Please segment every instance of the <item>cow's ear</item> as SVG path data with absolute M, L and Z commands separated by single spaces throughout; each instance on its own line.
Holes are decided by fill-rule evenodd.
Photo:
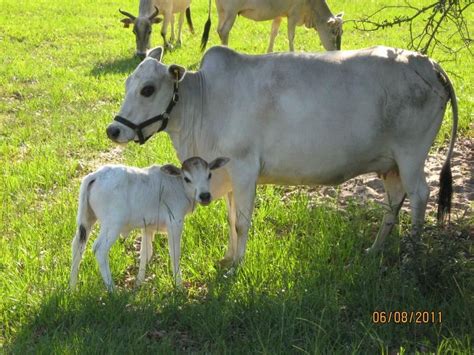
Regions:
M 152 24 L 157 24 L 163 21 L 163 18 L 159 17 L 156 17 L 151 20 Z
M 342 19 L 344 14 L 344 12 L 341 12 L 337 14 L 336 17 Z
M 221 157 L 217 158 L 210 163 L 209 164 L 209 168 L 210 170 L 214 170 L 222 167 L 227 164 L 230 160 L 229 158 L 224 157 Z
M 155 59 L 161 62 L 163 53 L 163 47 L 159 46 L 157 47 L 152 49 L 147 52 L 147 57 L 150 57 Z
M 169 164 L 162 166 L 160 169 L 162 172 L 168 175 L 175 176 L 180 176 L 181 174 L 181 169 L 171 164 Z
M 186 74 L 186 70 L 184 67 L 174 64 L 169 66 L 169 73 L 172 75 L 173 79 L 178 78 L 178 81 L 181 81 L 185 75 Z
M 122 27 L 126 28 L 129 28 L 130 25 L 133 24 L 134 21 L 132 19 L 128 18 L 125 18 L 120 21 L 125 25 Z

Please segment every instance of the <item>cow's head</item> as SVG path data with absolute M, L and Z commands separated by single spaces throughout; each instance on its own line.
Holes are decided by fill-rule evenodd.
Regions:
M 136 38 L 136 55 L 142 59 L 145 57 L 147 49 L 150 48 L 150 40 L 152 29 L 152 24 L 158 23 L 162 21 L 162 19 L 157 17 L 159 12 L 158 8 L 155 5 L 155 9 L 154 13 L 149 16 L 144 16 L 136 17 L 129 13 L 125 11 L 119 10 L 120 13 L 127 16 L 120 21 L 124 24 L 124 28 L 128 28 L 133 24 L 133 32 Z
M 188 198 L 203 205 L 207 205 L 211 202 L 212 198 L 210 191 L 210 184 L 212 176 L 212 170 L 213 170 L 223 167 L 229 160 L 229 158 L 220 157 L 208 163 L 203 159 L 199 157 L 194 157 L 184 160 L 181 169 L 175 166 L 170 164 L 161 167 L 161 171 L 169 175 L 182 177 L 186 194 Z
M 329 51 L 334 50 L 341 50 L 341 45 L 343 29 L 342 30 L 343 24 L 343 13 L 340 13 L 335 16 L 332 16 L 327 20 L 323 22 L 316 22 L 316 28 L 318 32 L 321 41 L 324 48 Z
M 167 118 L 158 120 L 149 124 L 145 123 L 150 119 L 159 116 L 165 117 L 165 112 L 174 98 L 174 88 L 177 83 L 182 80 L 185 75 L 186 71 L 183 67 L 176 65 L 167 66 L 161 63 L 163 48 L 157 47 L 149 52 L 147 58 L 139 64 L 133 73 L 127 78 L 125 86 L 125 98 L 118 115 L 115 121 L 108 126 L 106 131 L 109 138 L 116 143 L 127 143 L 131 141 L 139 142 L 140 138 L 137 129 L 130 128 L 144 123 L 147 125 L 139 130 L 145 140 L 161 129 L 164 129 L 164 122 Z M 129 122 L 127 124 L 121 123 L 117 118 L 121 118 Z

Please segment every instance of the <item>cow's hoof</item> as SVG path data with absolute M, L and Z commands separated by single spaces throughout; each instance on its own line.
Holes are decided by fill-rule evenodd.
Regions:
M 234 264 L 234 262 L 232 258 L 229 257 L 225 257 L 218 262 L 220 268 L 225 269 L 230 269 Z

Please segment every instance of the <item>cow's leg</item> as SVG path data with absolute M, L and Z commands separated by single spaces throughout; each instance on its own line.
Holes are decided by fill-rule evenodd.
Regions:
M 272 25 L 270 36 L 270 40 L 269 45 L 267 51 L 267 53 L 273 52 L 274 42 L 276 37 L 277 37 L 279 29 L 282 19 L 281 17 L 278 17 L 273 20 Z
M 150 228 L 144 228 L 142 231 L 142 237 L 140 251 L 140 262 L 139 269 L 136 281 L 137 286 L 141 285 L 145 279 L 145 275 L 147 263 L 150 261 L 152 254 L 152 239 L 154 232 L 154 230 Z
M 412 222 L 412 236 L 418 236 L 422 229 L 424 222 L 427 203 L 429 196 L 429 189 L 424 172 L 424 158 L 421 162 L 417 162 L 410 160 L 399 164 L 400 174 L 401 180 L 405 190 L 407 193 L 410 203 Z
M 297 17 L 295 16 L 289 15 L 288 18 L 288 25 L 287 23 L 288 33 L 289 51 L 292 52 L 294 51 L 294 44 L 295 32 L 297 21 Z
M 103 225 L 100 231 L 99 236 L 94 243 L 93 248 L 96 258 L 98 262 L 101 275 L 106 286 L 109 291 L 113 291 L 114 287 L 109 264 L 109 252 L 111 247 L 115 242 L 119 236 L 121 228 L 117 225 Z
M 172 44 L 175 40 L 175 36 L 174 25 L 175 15 L 173 14 L 171 15 L 170 26 L 171 30 L 170 41 Z
M 177 37 L 178 35 L 177 41 L 177 45 L 181 45 L 182 42 L 181 38 L 183 22 L 184 22 L 184 18 L 185 12 L 183 12 L 185 11 L 181 12 L 179 16 L 178 28 Z
M 389 235 L 397 221 L 398 214 L 406 195 L 404 190 L 402 184 L 398 171 L 392 171 L 383 176 L 383 180 L 385 191 L 384 208 L 386 209 L 380 229 L 372 246 L 368 249 L 366 251 L 370 253 L 379 251 L 383 245 L 384 242 L 387 235 Z
M 169 252 L 172 269 L 175 285 L 180 286 L 182 285 L 181 272 L 180 268 L 181 242 L 181 237 L 183 226 L 182 222 L 174 221 L 168 223 L 167 231 L 168 236 Z
M 221 40 L 222 45 L 228 45 L 228 43 L 229 33 L 235 21 L 236 17 L 237 14 L 226 14 L 225 18 L 224 16 L 222 23 L 220 20 L 219 22 L 217 31 Z
M 256 190 L 257 173 L 253 174 L 246 169 L 243 168 L 239 170 L 237 165 L 234 165 L 234 171 L 246 171 L 245 176 L 238 176 L 238 174 L 233 174 L 232 188 L 235 205 L 235 226 L 237 237 L 237 243 L 236 248 L 230 245 L 229 248 L 234 248 L 233 264 L 237 264 L 241 261 L 245 254 L 246 246 L 254 205 Z
M 226 196 L 227 212 L 229 228 L 229 239 L 228 248 L 224 257 L 219 263 L 224 267 L 228 266 L 232 264 L 234 259 L 234 255 L 236 254 L 237 246 L 236 216 L 235 204 L 233 192 L 229 192 Z
M 165 12 L 164 15 L 163 23 L 161 29 L 161 35 L 163 39 L 164 47 L 168 49 L 171 49 L 172 47 L 171 43 L 167 41 L 166 37 L 167 31 L 168 26 L 172 20 L 173 16 L 174 15 L 170 12 Z

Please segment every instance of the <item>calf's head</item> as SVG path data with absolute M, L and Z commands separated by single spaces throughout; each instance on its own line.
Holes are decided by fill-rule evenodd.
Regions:
M 210 192 L 210 183 L 212 176 L 212 170 L 213 170 L 223 167 L 229 160 L 229 158 L 220 157 L 208 163 L 203 159 L 199 157 L 193 157 L 183 161 L 181 169 L 175 166 L 170 164 L 161 167 L 161 171 L 169 175 L 182 177 L 186 194 L 189 198 L 203 205 L 207 205 L 213 200 Z
M 136 55 L 142 59 L 145 57 L 147 48 L 150 48 L 150 39 L 152 31 L 152 24 L 158 23 L 162 21 L 162 19 L 157 17 L 159 12 L 158 8 L 155 5 L 155 9 L 154 13 L 148 16 L 142 16 L 136 17 L 129 13 L 125 11 L 119 10 L 120 13 L 127 16 L 120 21 L 124 24 L 125 29 L 133 25 L 133 32 L 136 38 Z
M 125 98 L 118 115 L 115 121 L 108 126 L 106 131 L 109 138 L 116 143 L 126 143 L 133 141 L 142 143 L 139 136 L 140 134 L 146 140 L 159 130 L 164 129 L 167 118 L 163 117 L 153 122 L 147 122 L 150 118 L 154 118 L 164 113 L 167 109 L 174 98 L 174 88 L 183 78 L 186 72 L 184 68 L 176 65 L 167 66 L 161 63 L 161 59 L 163 51 L 163 47 L 157 47 L 149 52 L 147 58 L 139 64 L 133 73 L 127 78 L 125 86 Z M 119 118 L 124 119 L 130 123 L 128 125 L 116 120 Z

